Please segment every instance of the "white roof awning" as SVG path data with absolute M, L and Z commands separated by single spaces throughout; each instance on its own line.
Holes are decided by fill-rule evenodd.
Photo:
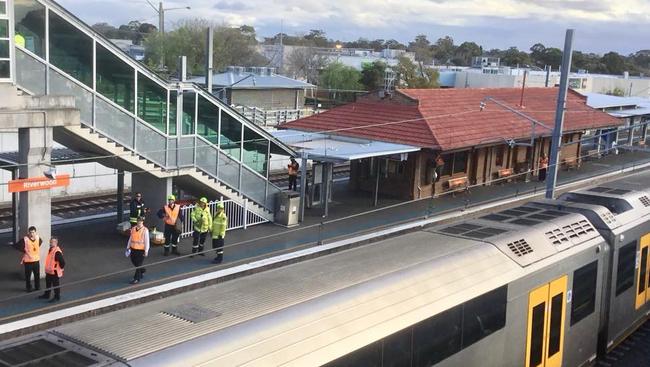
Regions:
M 294 150 L 307 153 L 307 158 L 319 161 L 349 161 L 364 158 L 397 155 L 421 150 L 421 148 L 413 146 L 386 142 L 328 134 L 308 132 L 297 130 L 288 129 L 275 131 L 271 134 L 285 144 L 293 148 Z

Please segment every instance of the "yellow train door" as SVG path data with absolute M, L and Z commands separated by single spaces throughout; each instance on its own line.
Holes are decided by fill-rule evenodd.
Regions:
M 637 272 L 637 292 L 635 305 L 635 309 L 638 309 L 643 306 L 650 296 L 650 292 L 647 291 L 650 272 L 650 263 L 648 260 L 650 248 L 650 234 L 643 235 L 639 242 L 640 246 L 639 247 L 640 254 Z
M 566 293 L 568 277 L 566 275 L 547 284 L 542 285 L 529 293 L 526 353 L 526 367 L 559 367 L 562 363 L 566 306 Z

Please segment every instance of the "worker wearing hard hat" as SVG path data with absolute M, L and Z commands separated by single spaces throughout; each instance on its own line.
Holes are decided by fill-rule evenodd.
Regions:
M 180 251 L 178 249 L 178 239 L 183 230 L 184 214 L 180 209 L 180 205 L 175 204 L 176 197 L 170 194 L 167 198 L 167 205 L 166 205 L 158 211 L 157 216 L 164 220 L 164 235 L 165 239 L 164 250 L 164 256 L 168 256 L 170 252 L 175 255 L 180 255 Z
M 225 213 L 224 204 L 222 201 L 217 204 L 217 210 L 215 215 L 212 221 L 212 248 L 216 250 L 216 256 L 213 262 L 218 264 L 223 261 L 223 253 L 224 241 L 228 223 L 227 217 Z
M 208 233 L 212 225 L 212 217 L 208 205 L 208 201 L 205 197 L 201 197 L 197 203 L 191 214 L 191 218 L 193 223 L 193 240 L 192 253 L 198 253 L 202 256 L 206 256 L 203 252 L 204 248 L 204 244 Z

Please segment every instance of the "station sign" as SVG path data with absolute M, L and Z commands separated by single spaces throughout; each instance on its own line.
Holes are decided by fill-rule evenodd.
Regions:
M 8 187 L 10 193 L 29 191 L 49 189 L 56 187 L 65 187 L 70 185 L 70 174 L 62 174 L 55 177 L 57 178 L 39 177 L 35 177 L 24 179 L 9 180 Z

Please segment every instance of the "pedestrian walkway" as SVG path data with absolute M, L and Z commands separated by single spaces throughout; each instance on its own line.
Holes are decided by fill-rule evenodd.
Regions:
M 115 232 L 115 224 L 111 219 L 57 226 L 51 231 L 59 237 L 61 245 L 66 257 L 66 271 L 63 280 L 62 302 L 77 301 L 109 292 L 114 295 L 124 291 L 142 287 L 168 277 L 184 277 L 204 273 L 239 261 L 299 247 L 371 230 L 375 228 L 435 215 L 452 210 L 461 210 L 466 207 L 518 196 L 531 192 L 544 192 L 544 183 L 533 181 L 474 187 L 470 192 L 425 199 L 403 203 L 393 199 L 379 198 L 379 208 L 371 208 L 372 195 L 355 192 L 347 192 L 347 182 L 336 183 L 328 218 L 322 218 L 322 208 L 307 209 L 304 223 L 297 227 L 287 228 L 272 224 L 257 225 L 244 230 L 237 230 L 227 233 L 224 264 L 218 266 L 210 263 L 213 255 L 177 258 L 162 256 L 162 247 L 153 247 L 145 263 L 163 262 L 155 266 L 149 265 L 142 284 L 132 287 L 128 283 L 134 271 L 129 260 L 124 255 L 126 239 Z M 37 293 L 25 293 L 19 253 L 9 246 L 0 247 L 0 323 L 8 322 L 10 316 L 37 310 L 41 311 L 62 307 L 62 303 L 53 306 L 36 299 Z M 650 152 L 636 152 L 608 156 L 596 161 L 585 162 L 579 170 L 559 171 L 559 183 L 563 184 L 633 167 L 650 162 Z M 183 254 L 189 254 L 191 247 L 191 238 L 180 243 L 180 249 Z M 7 236 L 0 238 L 2 243 L 9 241 Z

